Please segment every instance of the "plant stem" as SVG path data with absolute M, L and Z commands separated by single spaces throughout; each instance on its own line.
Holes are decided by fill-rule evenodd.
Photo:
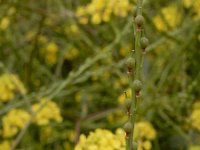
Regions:
M 126 136 L 126 150 L 134 150 L 133 143 L 134 130 L 134 126 L 136 118 L 137 112 L 137 106 L 139 98 L 138 94 L 135 90 L 133 83 L 134 80 L 140 80 L 141 78 L 141 70 L 142 66 L 143 56 L 142 50 L 140 44 L 142 33 L 142 28 L 135 24 L 135 21 L 134 24 L 134 51 L 130 52 L 132 53 L 131 56 L 132 57 L 135 59 L 135 68 L 133 73 L 131 77 L 129 77 L 130 79 L 130 85 L 132 89 L 132 98 L 131 96 L 132 101 L 129 118 L 129 120 L 133 126 L 133 127 L 129 136 L 128 135 L 128 139 Z M 137 16 L 140 15 L 142 15 L 142 0 L 137 0 Z

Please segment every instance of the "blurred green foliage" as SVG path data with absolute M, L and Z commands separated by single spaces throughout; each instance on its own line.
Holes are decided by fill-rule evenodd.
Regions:
M 0 78 L 7 74 L 14 75 L 17 80 L 1 78 L 0 87 L 0 95 L 7 93 L 13 96 L 4 99 L 0 97 L 0 145 L 0 150 L 8 150 L 12 144 L 12 149 L 31 150 L 51 150 L 73 149 L 78 140 L 80 134 L 88 135 L 90 131 L 100 128 L 104 128 L 114 131 L 122 126 L 126 120 L 125 113 L 123 109 L 123 97 L 119 98 L 128 87 L 125 62 L 129 51 L 133 49 L 133 30 L 132 19 L 135 1 L 116 1 L 116 5 L 99 7 L 103 2 L 96 5 L 95 0 L 46 0 L 40 1 L 28 0 L 0 0 Z M 200 59 L 200 1 L 174 0 L 145 0 L 143 12 L 146 20 L 145 33 L 150 40 L 150 45 L 147 49 L 147 54 L 144 61 L 144 87 L 138 113 L 138 122 L 144 120 L 152 123 L 157 132 L 157 136 L 152 145 L 152 150 L 183 150 L 200 143 L 200 121 L 199 107 L 194 107 L 194 103 L 200 102 Z M 53 101 L 59 109 L 62 118 L 62 122 L 53 119 L 43 126 L 31 123 L 40 111 L 33 113 L 32 106 L 46 96 L 47 100 L 41 108 L 45 107 L 46 103 Z M 32 116 L 23 126 L 17 126 L 18 131 L 13 137 L 4 137 L 3 132 L 3 119 L 12 109 L 23 109 Z M 26 92 L 22 92 L 16 84 L 26 88 Z M 108 18 L 103 19 L 101 15 L 105 10 Z M 81 7 L 83 11 L 78 13 Z M 90 13 L 86 10 L 90 8 Z

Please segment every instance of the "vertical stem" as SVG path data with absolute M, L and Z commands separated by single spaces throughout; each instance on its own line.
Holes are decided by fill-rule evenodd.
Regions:
M 133 84 L 133 80 L 140 80 L 142 63 L 143 58 L 142 58 L 143 56 L 140 44 L 141 37 L 142 35 L 142 31 L 141 27 L 139 27 L 134 23 L 134 50 L 132 53 L 134 54 L 130 55 L 135 59 L 135 68 L 134 73 L 132 76 L 134 75 L 134 77 L 129 77 L 131 78 L 130 83 L 132 90 L 132 98 L 131 96 L 132 101 L 129 118 L 130 121 L 133 126 L 132 130 L 131 131 L 130 136 L 127 138 L 126 136 L 126 150 L 134 150 L 133 143 L 134 130 L 134 126 L 136 118 L 137 110 L 137 106 L 139 98 L 137 95 L 139 93 L 136 93 L 135 88 Z M 142 15 L 142 0 L 137 0 L 137 16 L 140 15 Z

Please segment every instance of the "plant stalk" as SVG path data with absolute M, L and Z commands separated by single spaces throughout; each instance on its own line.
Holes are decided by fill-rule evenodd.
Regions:
M 135 22 L 134 20 L 134 49 L 135 50 L 131 51 L 131 58 L 132 56 L 135 60 L 135 68 L 130 77 L 129 75 L 130 81 L 130 85 L 132 90 L 132 94 L 131 99 L 132 100 L 130 112 L 129 116 L 129 120 L 131 123 L 133 127 L 128 137 L 126 134 L 126 150 L 134 150 L 133 142 L 134 130 L 134 125 L 136 120 L 137 110 L 137 105 L 139 100 L 139 96 L 135 89 L 134 84 L 133 86 L 133 81 L 136 80 L 141 80 L 141 71 L 143 62 L 143 55 L 140 43 L 142 35 L 143 29 L 142 31 L 142 27 L 137 26 Z M 136 11 L 137 16 L 140 15 L 142 15 L 142 5 L 143 1 L 141 0 L 137 0 L 137 13 Z

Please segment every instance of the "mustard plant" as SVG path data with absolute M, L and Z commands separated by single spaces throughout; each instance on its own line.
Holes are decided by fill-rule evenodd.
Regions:
M 132 90 L 132 94 L 130 98 L 127 95 L 125 91 L 125 95 L 126 99 L 125 102 L 125 106 L 127 113 L 128 117 L 128 121 L 124 124 L 124 129 L 126 133 L 126 150 L 136 150 L 137 148 L 137 143 L 133 141 L 134 130 L 134 126 L 136 118 L 137 112 L 137 108 L 138 102 L 141 96 L 142 85 L 141 76 L 141 72 L 143 64 L 143 59 L 145 52 L 145 50 L 149 43 L 149 41 L 144 35 L 144 23 L 145 19 L 142 15 L 142 5 L 143 1 L 141 0 L 137 0 L 137 6 L 136 11 L 133 18 L 134 32 L 134 48 L 135 49 L 130 52 L 130 56 L 127 57 L 127 64 L 126 62 L 127 68 L 127 73 L 129 80 L 130 86 Z

